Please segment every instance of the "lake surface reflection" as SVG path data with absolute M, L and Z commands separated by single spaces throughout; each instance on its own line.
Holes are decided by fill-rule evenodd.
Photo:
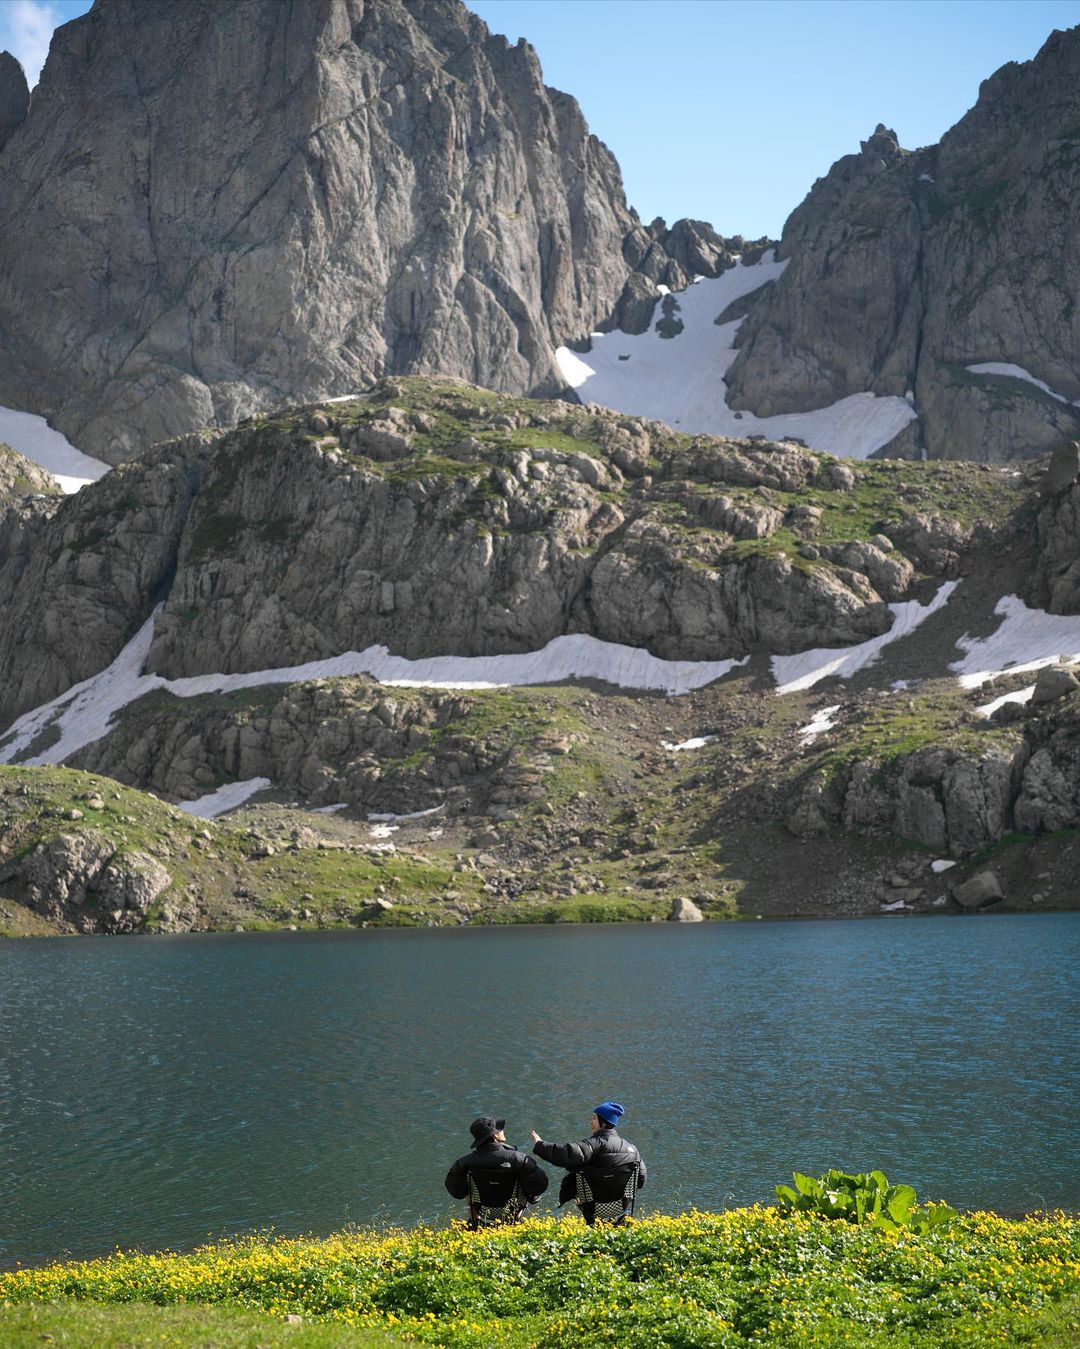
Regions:
M 478 1112 L 506 1113 L 510 1138 L 524 1144 L 533 1125 L 549 1138 L 582 1137 L 592 1105 L 611 1096 L 628 1106 L 624 1133 L 642 1149 L 651 1170 L 641 1209 L 675 1210 L 766 1200 L 791 1170 L 879 1166 L 931 1197 L 1009 1212 L 1045 1206 L 1078 1208 L 1080 914 L 785 923 L 42 940 L 0 943 L 0 1265 L 128 1247 L 190 1246 L 212 1235 L 272 1227 L 283 1233 L 334 1231 L 348 1222 L 441 1220 L 456 1209 L 441 1187 L 446 1167 L 468 1144 L 467 1122 Z

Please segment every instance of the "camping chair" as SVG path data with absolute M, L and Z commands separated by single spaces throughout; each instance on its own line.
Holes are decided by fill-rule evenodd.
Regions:
M 525 1211 L 527 1200 L 515 1175 L 483 1172 L 478 1180 L 475 1172 L 468 1173 L 470 1226 L 472 1230 L 516 1223 Z
M 621 1226 L 633 1213 L 636 1195 L 638 1169 L 635 1163 L 632 1167 L 623 1166 L 609 1169 L 587 1167 L 575 1173 L 576 1199 L 586 1223 L 592 1227 L 596 1222 Z

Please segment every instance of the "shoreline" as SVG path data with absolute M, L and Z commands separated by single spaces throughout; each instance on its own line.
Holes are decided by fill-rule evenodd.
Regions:
M 11 934 L 0 931 L 0 943 L 68 939 L 87 940 L 225 938 L 363 937 L 392 934 L 533 931 L 571 928 L 581 930 L 642 928 L 651 930 L 696 929 L 703 927 L 733 927 L 760 922 L 774 925 L 784 923 L 891 921 L 1033 917 L 1040 918 L 1080 913 L 1080 897 L 1076 907 L 1025 909 L 998 906 L 979 910 L 896 911 L 892 912 L 793 914 L 734 914 L 703 918 L 700 922 L 675 921 L 661 918 L 554 919 L 550 920 L 516 919 L 462 923 L 385 923 L 296 926 L 258 925 L 167 931 L 138 930 L 118 933 L 54 931 L 37 933 Z M 4 912 L 0 901 L 0 918 Z

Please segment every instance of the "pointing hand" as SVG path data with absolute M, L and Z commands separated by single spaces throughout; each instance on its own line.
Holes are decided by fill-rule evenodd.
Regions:
M 541 1141 L 541 1136 L 535 1130 L 531 1131 L 531 1136 L 534 1143 Z

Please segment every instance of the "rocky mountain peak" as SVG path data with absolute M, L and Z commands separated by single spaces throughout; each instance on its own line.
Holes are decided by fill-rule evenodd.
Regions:
M 860 142 L 861 151 L 863 158 L 873 163 L 877 163 L 884 169 L 900 161 L 907 153 L 900 148 L 896 133 L 879 122 L 869 140 Z
M 30 95 L 23 67 L 11 53 L 4 51 L 0 53 L 0 151 L 12 134 L 25 120 L 29 109 Z
M 588 129 L 574 99 L 545 88 L 534 49 L 495 36 L 457 0 L 329 0 L 322 4 L 145 0 L 100 0 L 89 13 L 59 29 L 22 135 L 0 158 L 0 366 L 0 400 L 45 413 L 78 444 L 115 462 L 162 438 L 200 425 L 228 423 L 284 400 L 352 391 L 391 371 L 441 372 L 517 393 L 562 389 L 553 354 L 556 342 L 588 332 L 609 315 L 627 279 L 622 240 L 637 224 L 627 209 L 616 161 Z
M 780 252 L 792 263 L 740 331 L 740 354 L 728 375 L 731 405 L 765 415 L 814 409 L 862 391 L 912 398 L 920 419 L 905 432 L 905 452 L 996 461 L 1046 452 L 1080 432 L 1080 321 L 1075 312 L 1072 281 L 1080 264 L 1080 235 L 1074 207 L 1080 188 L 1080 28 L 1053 34 L 1032 62 L 1008 65 L 983 84 L 977 104 L 936 146 L 909 154 L 899 147 L 894 133 L 880 125 L 858 154 L 844 157 L 817 183 L 786 224 Z

